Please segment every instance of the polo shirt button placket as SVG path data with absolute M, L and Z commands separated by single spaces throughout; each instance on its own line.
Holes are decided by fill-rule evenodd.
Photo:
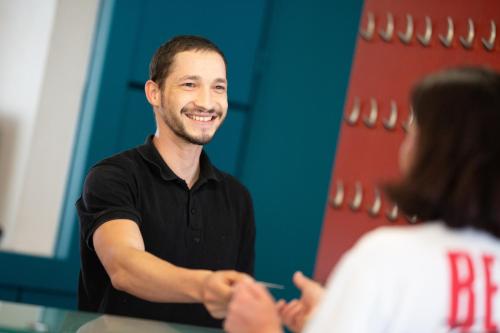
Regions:
M 198 244 L 201 242 L 201 239 L 199 227 L 196 223 L 197 222 L 195 217 L 194 216 L 197 212 L 196 208 L 191 206 L 190 211 L 191 216 L 193 216 L 191 219 L 191 228 L 194 228 L 192 238 L 193 243 Z

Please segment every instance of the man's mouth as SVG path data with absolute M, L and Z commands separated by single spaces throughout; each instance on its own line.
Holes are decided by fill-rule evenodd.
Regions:
M 218 117 L 217 114 L 203 114 L 205 115 L 195 114 L 185 113 L 186 116 L 191 119 L 197 121 L 203 122 L 207 122 L 215 120 Z
M 191 114 L 186 113 L 186 118 L 187 116 L 190 120 L 191 119 L 198 121 L 206 122 L 210 121 L 215 120 L 216 117 L 217 119 L 217 115 L 211 115 L 203 116 Z

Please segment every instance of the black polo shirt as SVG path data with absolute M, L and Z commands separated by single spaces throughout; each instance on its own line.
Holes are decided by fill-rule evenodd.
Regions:
M 146 251 L 175 265 L 187 268 L 217 270 L 231 269 L 253 274 L 255 229 L 252 203 L 248 190 L 233 177 L 220 171 L 213 166 L 203 151 L 200 157 L 200 174 L 198 180 L 190 190 L 185 181 L 176 176 L 163 160 L 149 137 L 145 144 L 101 161 L 91 169 L 86 178 L 82 195 L 76 204 L 80 221 L 81 270 L 79 281 L 79 309 L 83 310 L 197 325 L 220 327 L 222 322 L 212 318 L 202 304 L 154 303 L 139 299 L 129 294 L 114 289 L 106 272 L 93 249 L 92 239 L 94 231 L 105 222 L 117 219 L 128 219 L 137 222 L 143 237 Z

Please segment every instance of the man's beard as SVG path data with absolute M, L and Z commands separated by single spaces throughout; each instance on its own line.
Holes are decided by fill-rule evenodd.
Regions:
M 183 107 L 180 112 L 178 117 L 171 111 L 166 107 L 165 108 L 162 100 L 162 109 L 160 112 L 160 116 L 165 125 L 170 128 L 175 135 L 187 142 L 193 144 L 200 145 L 204 145 L 209 143 L 222 123 L 224 119 L 222 117 L 222 112 L 213 109 L 203 112 L 209 115 L 216 116 L 220 118 L 221 120 L 218 127 L 215 130 L 211 136 L 209 133 L 202 133 L 202 135 L 197 137 L 188 133 L 183 123 L 182 122 L 181 117 L 186 113 L 193 110 L 194 108 L 187 107 Z

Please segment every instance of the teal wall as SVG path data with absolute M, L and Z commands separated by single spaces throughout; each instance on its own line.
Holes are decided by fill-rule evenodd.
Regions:
M 262 65 L 262 79 L 257 89 L 245 150 L 241 180 L 250 187 L 256 211 L 257 233 L 257 259 L 256 274 L 258 279 L 287 285 L 285 291 L 275 296 L 288 298 L 295 293 L 290 280 L 294 270 L 300 270 L 310 275 L 313 270 L 333 160 L 354 49 L 359 16 L 361 12 L 362 0 L 334 1 L 321 0 L 297 1 L 277 0 L 273 2 L 272 17 L 267 40 L 265 61 Z
M 290 282 L 291 273 L 298 268 L 311 275 L 314 264 L 330 174 L 352 58 L 362 0 L 336 1 L 286 1 L 282 0 L 224 1 L 215 5 L 203 0 L 182 1 L 136 0 L 103 0 L 93 53 L 93 59 L 82 108 L 67 190 L 66 201 L 61 214 L 61 226 L 55 258 L 51 259 L 0 253 L 0 267 L 10 267 L 0 272 L 0 298 L 63 307 L 74 307 L 78 267 L 78 226 L 74 206 L 87 171 L 97 160 L 140 143 L 154 130 L 151 111 L 142 94 L 142 86 L 146 77 L 149 58 L 160 43 L 178 33 L 202 34 L 215 41 L 225 52 L 229 62 L 230 98 L 230 115 L 213 142 L 207 148 L 212 159 L 218 166 L 240 178 L 249 188 L 253 196 L 258 230 L 256 272 L 257 278 L 287 285 L 286 290 L 277 296 L 290 297 L 295 294 Z M 185 19 L 184 13 L 189 13 L 190 20 Z

